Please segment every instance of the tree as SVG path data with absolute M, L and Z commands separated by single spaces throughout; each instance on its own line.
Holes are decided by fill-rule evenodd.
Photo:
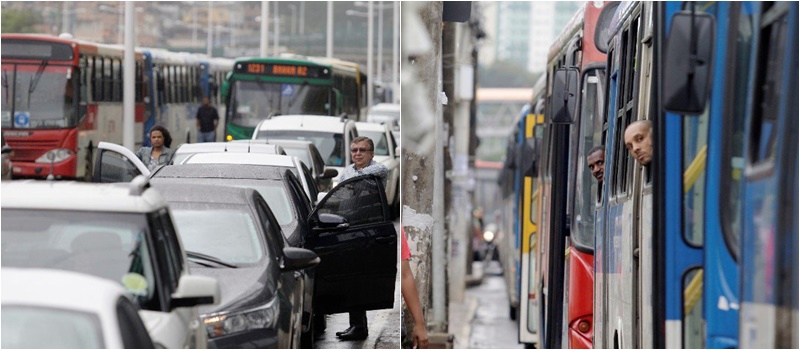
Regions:
M 507 61 L 496 61 L 493 65 L 489 66 L 480 65 L 478 74 L 480 87 L 487 88 L 531 88 L 539 77 L 541 73 L 534 73 L 528 72 L 526 68 L 515 62 Z
M 32 33 L 37 32 L 35 26 L 42 23 L 41 15 L 31 10 L 23 9 L 14 9 L 3 6 L 1 17 L 2 22 L 1 29 L 3 33 Z

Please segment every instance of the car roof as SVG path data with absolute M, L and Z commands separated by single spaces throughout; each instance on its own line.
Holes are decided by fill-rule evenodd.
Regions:
M 167 201 L 172 202 L 193 202 L 223 204 L 249 204 L 255 190 L 251 188 L 238 187 L 218 185 L 183 183 L 161 183 L 154 181 L 153 186 L 159 190 Z
M 341 118 L 330 116 L 294 115 L 287 115 L 283 116 L 278 116 L 262 121 L 259 126 L 258 130 L 301 130 L 325 132 L 339 132 L 343 131 L 346 124 L 353 121 L 346 119 L 342 120 Z
M 233 142 L 211 142 L 209 143 L 204 143 L 182 144 L 175 152 L 175 154 L 188 153 L 226 152 L 247 153 L 281 154 L 283 148 L 276 144 Z
M 288 167 L 295 167 L 295 157 L 280 155 L 267 154 L 249 153 L 235 153 L 216 152 L 212 153 L 200 153 L 193 155 L 185 160 L 184 164 L 239 164 L 266 165 Z
M 265 139 L 265 141 L 270 144 L 279 145 L 285 148 L 308 148 L 310 145 L 316 147 L 313 142 L 306 140 L 300 140 L 278 139 Z
M 147 180 L 143 177 L 138 177 L 129 183 L 101 184 L 65 181 L 18 180 L 1 182 L 0 187 L 2 208 L 66 210 L 112 212 L 150 213 L 168 205 L 155 189 L 148 189 Z
M 163 167 L 153 174 L 152 183 L 155 184 L 159 179 L 178 178 L 218 178 L 241 179 L 282 180 L 287 171 L 292 172 L 293 169 L 288 169 L 285 167 L 243 164 L 183 164 L 185 165 Z
M 356 122 L 356 125 L 360 133 L 362 131 L 373 132 L 385 132 L 387 127 L 385 124 L 381 124 L 366 122 Z
M 125 290 L 119 283 L 98 277 L 70 271 L 28 268 L 16 268 L 2 267 L 2 292 L 1 297 L 3 306 L 16 305 L 25 305 L 40 306 L 76 310 L 100 314 L 109 314 L 119 297 L 125 295 Z

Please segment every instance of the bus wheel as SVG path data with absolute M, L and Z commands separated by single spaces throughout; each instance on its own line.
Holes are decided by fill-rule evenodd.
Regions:
M 90 141 L 87 147 L 86 163 L 85 168 L 84 180 L 87 182 L 91 182 L 93 177 L 93 154 L 94 148 L 92 142 Z

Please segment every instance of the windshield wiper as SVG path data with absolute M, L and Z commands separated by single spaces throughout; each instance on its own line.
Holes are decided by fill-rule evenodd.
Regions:
M 290 111 L 293 105 L 296 101 L 300 94 L 307 85 L 308 87 L 308 83 L 307 81 L 303 81 L 298 89 L 292 97 L 288 103 L 288 108 Z
M 239 268 L 236 265 L 223 261 L 218 258 L 208 255 L 196 252 L 186 251 L 187 257 L 217 264 L 225 267 L 234 268 Z
M 47 58 L 40 63 L 35 74 L 29 81 L 28 96 L 27 100 L 28 104 L 28 108 L 30 109 L 30 104 L 31 100 L 30 97 L 32 93 L 36 88 L 45 68 L 46 68 L 48 62 Z

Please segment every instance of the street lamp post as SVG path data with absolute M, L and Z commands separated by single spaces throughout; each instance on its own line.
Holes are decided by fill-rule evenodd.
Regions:
M 327 21 L 326 44 L 326 57 L 333 58 L 333 1 L 329 0 L 327 2 Z M 348 36 L 349 34 L 349 26 L 348 28 Z

